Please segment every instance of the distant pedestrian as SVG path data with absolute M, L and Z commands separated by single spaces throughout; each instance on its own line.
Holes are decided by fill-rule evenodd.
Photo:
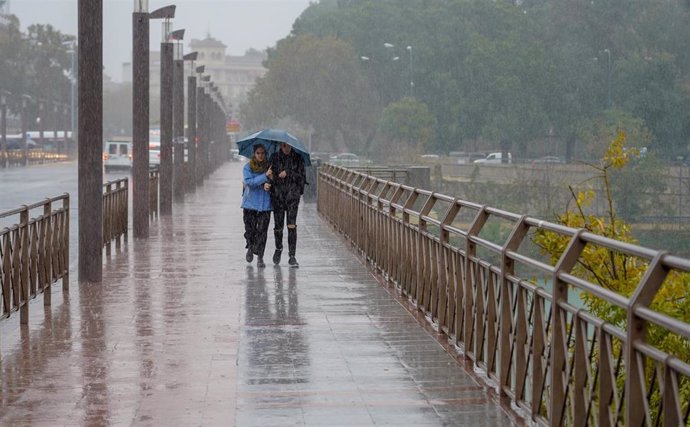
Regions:
M 271 185 L 269 181 L 272 177 L 272 171 L 266 159 L 266 148 L 261 144 L 255 144 L 252 157 L 243 169 L 243 188 L 242 203 L 246 245 L 246 261 L 250 263 L 257 254 L 257 267 L 264 268 L 265 264 L 263 260 L 267 238 L 267 233 L 270 220 L 270 215 L 272 208 L 270 192 Z
M 297 234 L 296 221 L 300 199 L 303 193 L 306 180 L 305 167 L 303 158 L 287 143 L 281 143 L 279 150 L 271 156 L 269 163 L 274 173 L 272 180 L 271 197 L 274 215 L 275 251 L 273 257 L 273 261 L 276 265 L 280 263 L 283 246 L 283 231 L 286 218 L 287 218 L 288 240 L 288 251 L 289 259 L 288 264 L 292 267 L 299 267 L 296 257 Z

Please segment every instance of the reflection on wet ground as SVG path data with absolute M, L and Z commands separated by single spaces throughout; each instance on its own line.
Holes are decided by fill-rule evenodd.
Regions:
M 241 164 L 229 164 L 218 170 L 204 186 L 174 205 L 174 215 L 153 223 L 149 240 L 130 240 L 128 245 L 105 261 L 103 285 L 73 283 L 68 297 L 63 300 L 59 285 L 54 287 L 53 306 L 44 314 L 39 300 L 33 302 L 30 325 L 20 329 L 18 316 L 0 322 L 0 425 L 228 425 L 251 426 L 301 425 L 446 425 L 503 426 L 515 423 L 513 415 L 503 410 L 443 347 L 380 285 L 339 236 L 318 216 L 314 205 L 304 205 L 299 213 L 298 269 L 270 265 L 262 270 L 245 262 L 240 196 Z M 272 253 L 273 245 L 270 238 L 266 253 Z

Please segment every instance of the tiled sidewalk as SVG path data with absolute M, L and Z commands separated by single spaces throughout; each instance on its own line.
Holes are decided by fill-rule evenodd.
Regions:
M 154 222 L 149 240 L 131 240 L 105 262 L 103 285 L 80 286 L 74 281 L 68 298 L 63 301 L 60 285 L 54 286 L 52 309 L 44 316 L 41 299 L 32 302 L 31 324 L 20 333 L 19 315 L 0 322 L 0 425 L 161 425 L 170 426 L 211 425 L 231 426 L 324 425 L 435 425 L 508 426 L 515 422 L 427 331 L 372 276 L 346 243 L 317 213 L 314 203 L 300 205 L 298 253 L 300 269 L 288 269 L 285 255 L 281 266 L 270 265 L 273 243 L 269 234 L 265 270 L 245 263 L 240 195 L 241 164 L 231 163 L 220 168 L 204 186 L 173 207 L 174 215 Z

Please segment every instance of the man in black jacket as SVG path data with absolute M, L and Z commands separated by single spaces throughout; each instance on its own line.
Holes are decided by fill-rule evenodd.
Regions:
M 274 225 L 275 245 L 276 249 L 273 256 L 273 261 L 276 265 L 280 263 L 283 246 L 283 232 L 285 217 L 287 217 L 289 266 L 297 268 L 299 265 L 295 257 L 297 239 L 296 220 L 300 198 L 303 193 L 306 179 L 304 160 L 289 144 L 281 143 L 280 150 L 272 155 L 269 162 L 273 175 L 271 190 L 271 196 L 274 215 Z

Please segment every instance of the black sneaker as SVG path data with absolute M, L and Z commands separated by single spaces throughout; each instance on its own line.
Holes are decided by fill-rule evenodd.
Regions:
M 265 268 L 266 265 L 263 259 L 263 257 L 259 256 L 258 255 L 257 263 L 257 267 L 260 268 Z
M 280 263 L 281 259 L 282 250 L 275 250 L 272 260 L 275 265 L 277 265 Z
M 250 263 L 253 261 L 253 254 L 251 249 L 248 249 L 246 253 L 246 260 L 249 264 Z
M 290 256 L 288 263 L 292 268 L 298 268 L 299 266 L 299 265 L 295 257 L 296 256 Z

